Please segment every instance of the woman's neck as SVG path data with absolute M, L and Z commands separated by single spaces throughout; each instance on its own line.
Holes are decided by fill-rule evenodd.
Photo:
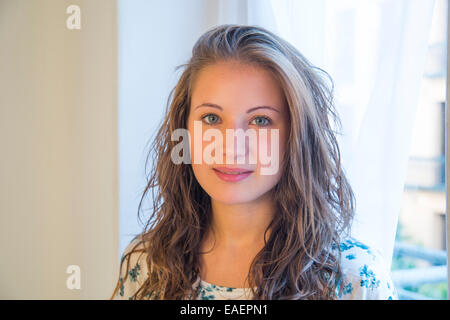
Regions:
M 211 199 L 212 211 L 212 220 L 210 232 L 214 232 L 215 240 L 215 248 L 219 247 L 225 249 L 247 248 L 264 244 L 264 234 L 273 217 L 275 210 L 273 199 L 269 192 L 258 199 L 250 203 L 236 204 L 231 205 L 215 201 L 214 199 Z M 268 237 L 270 229 L 265 236 Z

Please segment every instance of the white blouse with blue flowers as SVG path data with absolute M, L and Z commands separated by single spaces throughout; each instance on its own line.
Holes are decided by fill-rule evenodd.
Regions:
M 339 292 L 341 284 L 343 288 L 337 299 L 344 300 L 398 300 L 398 295 L 393 283 L 386 263 L 381 253 L 377 250 L 368 246 L 354 238 L 350 237 L 340 243 L 340 248 L 342 253 L 341 262 L 342 276 L 337 285 L 336 291 Z M 131 299 L 133 295 L 143 283 L 148 273 L 146 266 L 146 261 L 143 255 L 137 253 L 132 255 L 130 263 L 130 268 L 127 270 L 128 276 L 124 282 L 125 270 L 119 277 L 120 287 L 113 299 Z M 251 299 L 251 288 L 234 288 L 211 284 L 199 278 L 194 284 L 194 288 L 200 286 L 199 295 L 194 299 L 199 300 L 224 300 L 228 299 L 235 300 L 242 300 Z M 129 250 L 134 241 L 132 241 L 125 251 Z M 192 299 L 191 296 L 186 299 Z

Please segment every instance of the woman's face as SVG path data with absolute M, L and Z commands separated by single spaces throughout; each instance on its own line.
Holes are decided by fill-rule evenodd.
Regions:
M 247 203 L 257 200 L 273 188 L 280 179 L 289 125 L 287 105 L 281 88 L 271 73 L 262 68 L 231 61 L 226 61 L 207 66 L 200 71 L 193 86 L 188 123 L 188 129 L 191 141 L 190 146 L 191 161 L 194 174 L 199 183 L 212 199 L 227 204 Z M 250 138 L 241 139 L 246 132 Z

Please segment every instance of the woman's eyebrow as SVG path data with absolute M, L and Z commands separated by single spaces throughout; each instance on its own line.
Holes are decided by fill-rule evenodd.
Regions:
M 204 103 L 199 105 L 193 110 L 195 110 L 201 107 L 211 107 L 219 109 L 222 111 L 223 111 L 223 108 L 220 106 L 216 104 L 210 103 Z
M 247 113 L 250 113 L 258 109 L 270 109 L 274 111 L 279 113 L 279 109 L 278 111 L 276 108 L 269 106 L 258 106 L 251 108 L 248 110 L 247 109 Z
M 257 106 L 247 110 L 247 113 L 250 113 L 256 110 L 261 109 L 269 109 L 279 113 L 279 109 L 278 111 L 276 108 L 269 106 Z M 198 105 L 194 110 L 200 107 L 211 107 L 216 108 L 222 111 L 223 111 L 223 108 L 220 106 L 216 104 L 210 103 L 205 103 Z

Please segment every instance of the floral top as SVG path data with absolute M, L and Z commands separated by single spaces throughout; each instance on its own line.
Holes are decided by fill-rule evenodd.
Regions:
M 338 293 L 341 285 L 343 289 L 338 296 L 338 300 L 398 300 L 398 295 L 392 280 L 386 263 L 380 252 L 376 249 L 370 247 L 352 237 L 350 237 L 340 243 L 342 278 L 337 282 L 336 289 Z M 120 274 L 119 279 L 120 288 L 112 299 L 132 299 L 132 295 L 136 292 L 143 283 L 148 274 L 146 260 L 141 254 L 137 253 L 131 255 L 130 265 L 127 271 L 128 277 L 123 281 L 125 274 L 125 270 Z M 199 278 L 194 284 L 193 288 L 200 286 L 198 295 L 194 300 L 244 300 L 251 299 L 251 288 L 234 288 L 217 285 L 209 283 Z M 125 252 L 127 252 L 136 239 L 136 237 L 127 247 Z M 186 299 L 192 299 L 191 295 Z

